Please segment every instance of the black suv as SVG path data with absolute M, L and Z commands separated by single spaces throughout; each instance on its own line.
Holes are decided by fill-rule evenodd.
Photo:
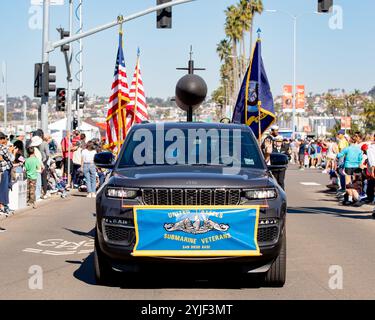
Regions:
M 101 153 L 96 156 L 95 161 L 97 167 L 110 170 L 105 183 L 98 193 L 96 205 L 97 218 L 94 259 L 96 280 L 101 284 L 109 284 L 116 270 L 127 273 L 153 269 L 158 263 L 164 267 L 175 266 L 192 268 L 195 264 L 201 269 L 207 266 L 213 270 L 228 270 L 232 267 L 243 274 L 258 274 L 267 286 L 281 287 L 285 284 L 286 274 L 286 219 L 287 203 L 285 193 L 277 183 L 272 173 L 276 170 L 286 170 L 288 160 L 286 156 L 274 153 L 271 157 L 272 165 L 267 167 L 253 132 L 246 125 L 228 124 L 186 123 L 166 123 L 164 124 L 145 124 L 135 125 L 130 132 L 116 160 L 111 153 Z M 132 257 L 136 239 L 132 206 L 140 205 L 177 206 L 177 205 L 224 206 L 261 205 L 258 233 L 258 244 L 262 255 L 257 257 Z M 220 148 L 220 159 L 215 162 L 210 157 L 210 152 L 216 148 L 214 138 L 208 139 L 207 161 L 198 161 L 201 141 L 214 132 L 226 132 L 224 144 L 229 144 L 229 149 L 239 165 L 238 170 L 223 175 L 223 169 L 230 166 Z M 171 159 L 178 154 L 171 154 L 169 146 L 176 140 L 166 138 L 167 132 L 172 132 L 171 136 L 181 136 L 188 137 L 191 132 L 196 133 L 196 148 L 184 148 L 186 154 L 180 154 L 180 161 L 174 165 Z M 234 144 L 231 140 L 235 135 L 240 138 L 240 149 L 235 149 Z M 191 163 L 187 160 L 192 151 L 196 157 L 196 163 Z M 142 143 L 145 151 L 139 152 Z M 138 158 L 144 158 L 144 163 L 140 163 Z

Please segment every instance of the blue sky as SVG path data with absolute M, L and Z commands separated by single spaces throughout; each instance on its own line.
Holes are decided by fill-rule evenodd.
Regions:
M 298 55 L 297 72 L 298 84 L 304 84 L 308 92 L 323 92 L 330 88 L 343 88 L 349 91 L 356 89 L 368 90 L 375 85 L 375 43 L 374 39 L 375 23 L 375 0 L 354 1 L 350 0 L 333 0 L 343 8 L 343 30 L 333 30 L 329 28 L 329 15 L 319 16 L 312 13 L 316 10 L 318 0 L 263 0 L 266 9 L 282 9 L 297 14 L 305 14 L 298 21 Z M 125 27 L 125 54 L 130 82 L 134 68 L 137 46 L 141 48 L 143 78 L 147 95 L 163 97 L 173 96 L 176 82 L 184 74 L 174 68 L 187 65 L 190 44 L 194 46 L 194 56 L 197 66 L 207 68 L 207 71 L 198 73 L 207 81 L 210 93 L 216 88 L 219 82 L 219 71 L 220 63 L 216 53 L 216 45 L 224 36 L 224 11 L 227 6 L 236 2 L 235 0 L 199 0 L 173 9 L 173 30 L 158 30 L 155 26 L 155 13 L 128 23 Z M 6 60 L 8 65 L 8 91 L 10 96 L 33 95 L 33 75 L 34 63 L 41 61 L 41 30 L 33 30 L 29 28 L 29 21 L 32 16 L 29 12 L 31 7 L 30 0 L 1 0 L 0 5 L 0 61 Z M 255 28 L 262 28 L 263 46 L 263 57 L 274 95 L 281 94 L 283 85 L 292 82 L 292 54 L 293 28 L 292 19 L 282 13 L 265 13 L 255 19 Z M 84 82 L 87 94 L 109 95 L 118 43 L 117 27 L 85 39 L 84 65 L 85 69 Z M 155 5 L 156 0 L 85 0 L 85 30 L 114 20 L 120 14 L 127 15 Z M 55 30 L 58 26 L 68 27 L 68 6 L 63 7 L 52 7 L 51 24 L 51 38 L 56 40 L 59 36 Z M 58 49 L 50 55 L 51 63 L 58 67 L 57 85 L 62 87 L 66 86 L 66 74 L 62 53 Z

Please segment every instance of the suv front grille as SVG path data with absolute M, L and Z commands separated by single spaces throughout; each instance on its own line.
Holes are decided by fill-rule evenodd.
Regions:
M 241 195 L 241 190 L 237 189 L 146 189 L 142 191 L 143 204 L 148 205 L 193 205 L 191 206 L 200 205 L 237 205 L 240 203 Z

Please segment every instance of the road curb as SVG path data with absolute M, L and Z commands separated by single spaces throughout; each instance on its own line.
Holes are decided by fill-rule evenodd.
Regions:
M 52 195 L 51 198 L 44 200 L 41 199 L 37 201 L 37 209 L 33 209 L 32 207 L 27 207 L 22 209 L 16 210 L 14 214 L 8 217 L 6 217 L 0 216 L 0 222 L 3 222 L 21 215 L 32 212 L 38 212 L 38 209 L 45 207 L 50 204 L 62 198 L 63 197 L 59 196 Z M 68 199 L 74 195 L 79 193 L 79 191 L 73 190 L 72 189 L 66 199 Z

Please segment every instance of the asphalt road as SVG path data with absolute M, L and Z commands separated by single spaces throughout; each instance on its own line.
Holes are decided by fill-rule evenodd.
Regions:
M 215 279 L 200 279 L 186 275 L 180 277 L 147 279 L 141 277 L 126 286 L 120 281 L 119 287 L 103 287 L 95 285 L 93 270 L 93 230 L 95 222 L 94 213 L 94 200 L 72 195 L 69 199 L 57 199 L 43 205 L 37 210 L 24 212 L 0 222 L 8 231 L 0 235 L 0 299 L 138 299 L 142 300 L 163 299 L 204 299 L 343 299 L 375 299 L 375 293 L 375 221 L 371 217 L 372 207 L 366 206 L 359 209 L 339 206 L 332 195 L 326 192 L 327 177 L 317 170 L 307 170 L 302 172 L 290 167 L 287 176 L 287 189 L 289 205 L 287 224 L 288 231 L 287 258 L 287 284 L 282 289 L 260 288 L 251 282 L 246 283 L 226 273 Z M 329 283 L 341 283 L 332 281 L 331 276 L 339 276 L 342 270 L 342 289 L 332 289 Z M 43 274 L 42 282 L 34 281 L 36 276 L 41 270 Z M 34 285 L 39 285 L 39 289 L 35 289 Z

